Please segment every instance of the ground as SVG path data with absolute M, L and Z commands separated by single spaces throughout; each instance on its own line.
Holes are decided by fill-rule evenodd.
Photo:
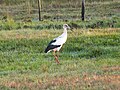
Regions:
M 45 54 L 44 51 L 50 40 L 57 36 L 61 34 L 63 30 L 41 30 L 43 31 L 30 29 L 28 30 L 18 30 L 4 31 L 0 31 L 0 85 L 0 89 L 4 90 L 5 89 L 11 90 L 12 89 L 43 89 L 43 90 L 47 89 L 68 90 L 68 89 L 73 90 L 78 90 L 89 89 L 96 90 L 100 89 L 115 90 L 119 90 L 120 88 L 119 83 L 120 85 L 120 44 L 119 46 L 120 40 L 120 29 L 118 28 L 107 28 L 105 29 L 74 29 L 74 33 L 70 31 L 68 31 L 68 37 L 67 41 L 62 48 L 60 52 L 60 58 L 59 56 L 60 63 L 59 65 L 55 63 L 54 58 L 51 53 Z

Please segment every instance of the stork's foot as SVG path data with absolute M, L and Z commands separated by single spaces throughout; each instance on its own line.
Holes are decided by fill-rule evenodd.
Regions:
M 54 50 L 53 55 L 55 58 L 56 63 L 59 64 L 60 64 L 59 60 L 58 59 L 58 55 L 56 54 L 56 50 L 55 52 Z
M 55 61 L 57 64 L 61 64 L 60 63 L 57 56 L 53 56 L 55 57 Z
M 59 61 L 56 57 L 55 59 L 56 63 L 59 64 L 61 63 Z

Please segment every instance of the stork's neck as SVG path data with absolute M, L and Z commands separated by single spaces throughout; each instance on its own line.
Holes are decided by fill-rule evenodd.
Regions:
M 67 27 L 66 29 L 65 27 L 63 32 L 66 33 L 67 33 Z
M 66 37 L 67 39 L 67 29 L 65 27 L 64 30 L 62 34 L 63 35 L 58 36 L 61 37 Z

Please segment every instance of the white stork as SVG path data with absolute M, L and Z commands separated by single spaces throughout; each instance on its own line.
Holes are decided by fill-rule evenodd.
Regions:
M 60 52 L 59 51 L 65 42 L 66 42 L 67 38 L 67 29 L 70 29 L 71 30 L 69 26 L 66 24 L 64 24 L 63 27 L 64 31 L 63 31 L 62 35 L 61 35 L 56 38 L 55 38 L 50 42 L 45 50 L 45 53 L 47 53 L 51 51 L 53 51 L 53 56 L 54 56 L 57 63 L 58 65 L 60 63 L 58 59 L 58 56 L 56 52 L 56 51 Z

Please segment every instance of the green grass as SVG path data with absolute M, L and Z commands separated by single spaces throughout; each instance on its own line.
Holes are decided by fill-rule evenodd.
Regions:
M 60 21 L 72 21 L 81 20 L 81 1 L 77 0 L 69 0 L 69 2 L 68 4 L 68 0 L 60 0 L 59 2 L 56 0 L 51 0 L 47 1 L 43 0 L 42 5 L 42 10 L 41 15 L 43 20 Z M 34 1 L 28 2 L 30 0 L 22 0 L 25 1 L 27 2 L 21 2 L 23 1 L 21 0 L 20 1 L 13 1 L 9 0 L 9 5 L 5 3 L 8 3 L 8 0 L 2 2 L 5 2 L 2 4 L 0 4 L 0 11 L 1 17 L 0 15 L 0 20 L 6 21 L 6 20 L 11 18 L 16 21 L 23 21 L 27 22 L 32 21 L 38 21 L 38 14 L 37 1 Z M 99 19 L 99 20 L 103 19 L 102 20 L 108 19 L 107 20 L 111 18 L 112 17 L 120 17 L 119 8 L 120 1 L 118 0 L 86 0 L 85 6 L 86 4 L 85 11 L 85 19 L 86 21 Z M 15 5 L 14 2 L 16 2 Z M 17 4 L 16 4 L 17 2 L 19 3 Z
M 41 30 L 48 29 L 46 30 L 51 29 L 62 29 L 62 25 L 65 23 L 67 23 L 72 27 L 77 29 L 86 28 L 86 29 L 90 28 L 94 29 L 95 28 L 120 28 L 120 18 L 118 17 L 114 17 L 116 16 L 112 17 L 108 19 L 109 18 L 105 19 L 98 19 L 88 20 L 84 21 L 84 22 L 79 20 L 75 21 L 55 21 L 45 20 L 40 22 L 36 21 L 30 22 L 21 22 L 15 21 L 12 19 L 5 21 L 0 21 L 0 30 L 11 30 L 16 29 L 14 30 L 23 29 L 30 29 Z
M 120 11 L 119 13 L 120 1 L 118 0 L 85 0 L 85 20 L 84 22 L 80 20 L 81 14 L 81 1 L 77 0 L 42 0 L 42 21 L 38 22 L 38 14 L 37 3 L 36 5 L 37 0 L 2 0 L 0 3 L 0 90 L 61 90 L 120 90 L 120 17 Z M 67 42 L 63 46 L 60 52 L 60 56 L 59 58 L 61 64 L 57 65 L 52 54 L 52 52 L 47 54 L 44 53 L 45 48 L 52 39 L 58 36 L 62 33 L 62 26 L 65 22 L 74 28 L 74 32 L 68 31 L 68 37 Z
M 59 90 L 63 89 L 64 90 L 68 89 L 73 90 L 73 89 L 77 90 L 84 89 L 113 89 L 117 90 L 120 88 L 119 86 L 120 80 L 119 82 L 120 76 L 119 78 L 120 72 L 120 29 L 115 28 L 110 28 L 106 29 L 98 29 L 82 30 L 80 29 L 73 32 L 68 31 L 68 39 L 64 46 L 62 48 L 60 52 L 60 58 L 59 56 L 60 64 L 61 65 L 57 65 L 54 60 L 52 53 L 44 54 L 44 50 L 51 39 L 61 34 L 63 30 L 20 30 L 4 31 L 0 31 L 0 89 L 4 90 L 5 89 L 55 89 Z

